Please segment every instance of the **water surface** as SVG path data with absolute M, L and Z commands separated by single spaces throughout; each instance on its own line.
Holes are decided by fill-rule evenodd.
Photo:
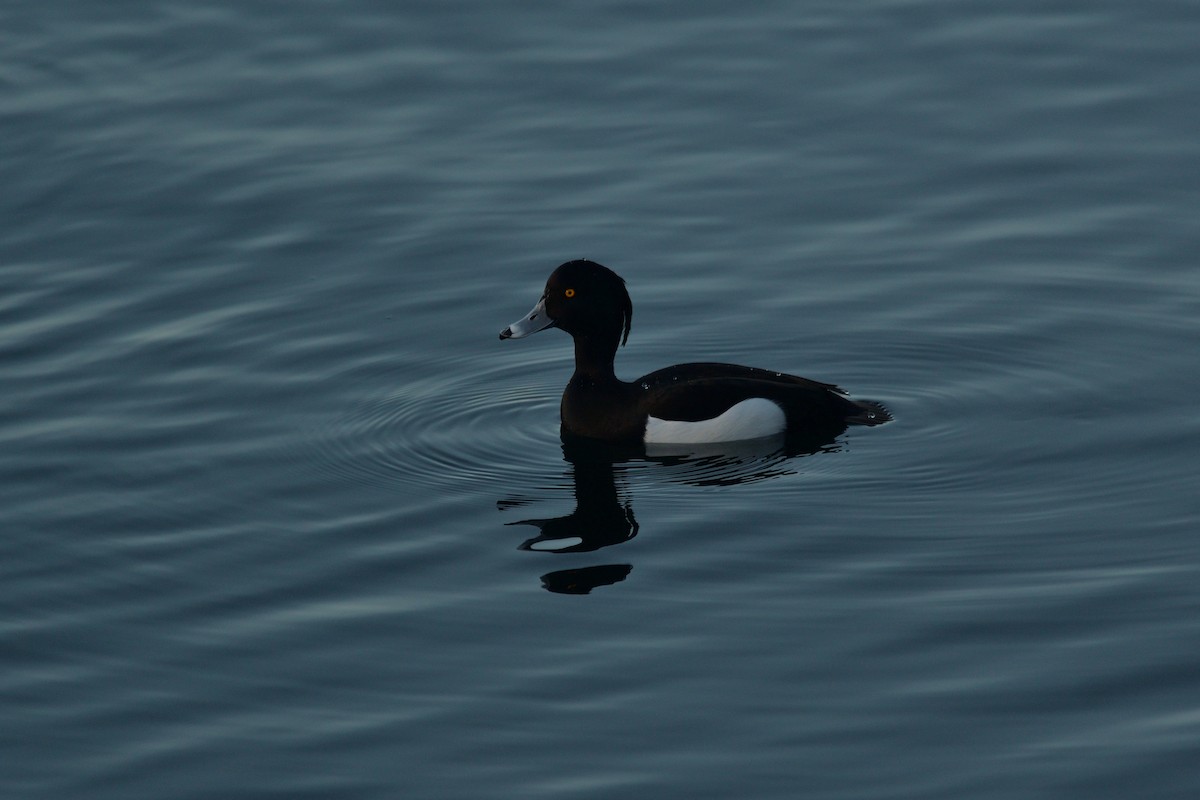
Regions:
M 1200 730 L 1197 417 L 1200 280 L 1196 271 L 1200 14 L 1189 4 L 872 2 L 864 6 L 588 5 L 167 3 L 31 6 L 0 11 L 0 536 L 1 792 L 5 798 L 375 797 L 1195 797 Z M 729 361 L 802 374 L 887 403 L 897 420 L 792 453 L 754 446 L 680 457 L 585 459 L 561 446 L 556 414 L 572 351 L 560 332 L 500 343 L 495 334 L 533 304 L 557 263 L 586 255 L 626 277 L 636 309 L 617 373 L 627 378 L 679 361 Z

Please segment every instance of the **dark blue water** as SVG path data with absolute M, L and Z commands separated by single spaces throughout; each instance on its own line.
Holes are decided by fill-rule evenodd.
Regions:
M 795 798 L 1194 798 L 1200 790 L 1200 414 L 1200 136 L 1200 9 L 1188 2 L 787 4 L 165 3 L 10 4 L 0 11 L 0 790 L 3 798 Z M 677 361 L 731 361 L 808 375 L 889 404 L 897 420 L 794 453 L 755 448 L 603 462 L 562 450 L 556 412 L 572 351 L 560 332 L 500 343 L 496 333 L 532 305 L 554 265 L 586 255 L 626 277 L 636 309 L 617 372 L 627 378 Z

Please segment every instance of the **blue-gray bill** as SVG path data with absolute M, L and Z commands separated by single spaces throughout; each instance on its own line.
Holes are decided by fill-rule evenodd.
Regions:
M 512 338 L 521 338 L 545 329 L 554 325 L 554 320 L 548 316 L 545 306 L 545 296 L 543 296 L 529 313 L 500 332 L 499 336 L 501 340 Z

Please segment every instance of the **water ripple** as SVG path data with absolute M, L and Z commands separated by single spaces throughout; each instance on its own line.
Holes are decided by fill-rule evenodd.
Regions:
M 455 496 L 519 493 L 519 498 L 501 502 L 512 506 L 561 496 L 573 488 L 573 466 L 558 435 L 558 404 L 563 376 L 561 357 L 545 356 L 542 361 L 522 362 L 521 383 L 514 383 L 511 365 L 477 359 L 449 373 L 409 380 L 387 395 L 363 400 L 330 423 L 318 429 L 313 437 L 318 470 L 357 484 L 381 487 L 415 487 Z M 697 489 L 761 483 L 800 472 L 795 452 L 788 453 L 781 439 L 725 444 L 715 451 L 692 447 L 683 452 L 611 453 L 614 469 L 642 491 L 679 499 L 694 495 Z M 843 448 L 840 441 L 818 443 L 813 452 L 835 452 Z
M 405 383 L 389 394 L 362 402 L 315 436 L 320 469 L 359 484 L 389 487 L 401 484 L 461 495 L 494 491 L 495 484 L 523 483 L 540 478 L 562 465 L 557 432 L 557 394 L 548 383 L 513 385 L 505 382 L 506 367 L 474 363 L 452 373 Z

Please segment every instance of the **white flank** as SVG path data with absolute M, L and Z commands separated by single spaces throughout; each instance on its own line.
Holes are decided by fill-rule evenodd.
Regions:
M 659 419 L 652 416 L 648 418 L 644 439 L 647 444 L 691 444 L 725 442 L 752 439 L 776 435 L 784 431 L 786 424 L 784 412 L 775 402 L 764 398 L 751 398 L 736 404 L 717 417 L 707 420 L 693 422 Z

